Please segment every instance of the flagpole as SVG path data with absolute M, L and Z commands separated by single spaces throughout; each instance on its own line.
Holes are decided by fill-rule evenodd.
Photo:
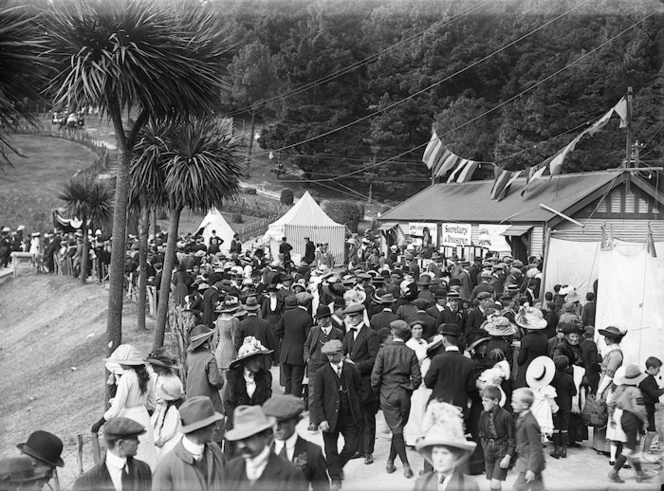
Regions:
M 626 158 L 623 167 L 627 168 L 631 167 L 632 153 L 632 133 L 631 129 L 632 117 L 632 101 L 633 89 L 630 85 L 627 90 L 626 103 Z

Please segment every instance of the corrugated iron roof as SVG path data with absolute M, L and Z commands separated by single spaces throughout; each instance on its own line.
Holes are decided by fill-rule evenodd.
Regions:
M 545 222 L 552 218 L 554 214 L 540 207 L 540 203 L 547 205 L 556 210 L 564 213 L 568 208 L 621 175 L 619 172 L 587 172 L 589 173 L 565 174 L 537 180 L 532 183 L 522 198 L 521 193 L 526 184 L 525 178 L 517 179 L 512 185 L 506 197 L 500 201 L 491 199 L 490 194 L 494 181 L 490 180 L 462 183 L 440 184 L 432 185 L 384 214 L 378 220 L 382 222 L 389 221 L 492 222 Z

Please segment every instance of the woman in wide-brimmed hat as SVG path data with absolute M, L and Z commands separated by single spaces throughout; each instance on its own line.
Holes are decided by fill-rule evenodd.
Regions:
M 149 364 L 150 368 L 155 373 L 155 391 L 158 393 L 160 386 L 168 380 L 174 378 L 180 380 L 177 372 L 182 368 L 175 357 L 174 357 L 166 346 L 163 346 L 152 351 L 145 359 L 145 362 Z M 157 403 L 158 401 L 158 394 L 157 396 Z
M 597 392 L 597 398 L 605 398 L 605 392 L 610 386 L 613 381 L 616 370 L 622 366 L 623 362 L 623 355 L 620 344 L 627 331 L 618 328 L 614 326 L 610 326 L 603 329 L 598 329 L 599 334 L 603 336 L 606 349 L 601 364 L 601 377 Z M 592 448 L 601 453 L 608 453 L 610 450 L 610 441 L 605 438 L 606 434 L 606 428 L 595 428 L 593 434 L 593 441 Z
M 92 427 L 92 432 L 97 433 L 106 422 L 113 418 L 121 416 L 131 419 L 141 424 L 147 429 L 146 433 L 139 436 L 138 452 L 136 458 L 145 462 L 153 469 L 156 465 L 157 457 L 150 417 L 146 406 L 155 404 L 154 382 L 139 351 L 134 346 L 127 344 L 122 344 L 104 361 L 118 364 L 122 370 L 122 374 L 117 384 L 117 391 L 112 401 L 111 407 L 105 412 L 103 417 Z
M 478 485 L 472 481 L 468 480 L 463 473 L 463 465 L 473 453 L 476 447 L 476 443 L 465 439 L 463 428 L 463 419 L 459 408 L 443 402 L 432 401 L 427 408 L 423 424 L 426 436 L 416 443 L 416 448 L 426 461 L 425 468 L 434 468 L 429 472 L 424 473 L 417 479 L 414 489 L 418 491 L 423 491 L 431 489 L 439 489 L 440 483 L 448 489 L 457 491 L 472 490 L 480 491 Z
M 178 377 L 169 377 L 158 387 L 156 393 L 158 401 L 154 412 L 151 418 L 152 428 L 153 428 L 158 461 L 160 460 L 177 445 L 182 435 L 182 431 L 179 410 L 180 405 L 184 402 L 184 388 L 182 383 Z
M 487 347 L 487 354 L 496 349 L 500 349 L 508 360 L 513 360 L 513 352 L 512 341 L 513 337 L 518 331 L 518 327 L 507 318 L 496 312 L 496 313 L 488 315 L 487 319 L 482 325 L 481 330 L 485 331 L 491 338 Z M 511 388 L 504 387 L 510 395 L 511 393 Z
M 272 375 L 264 366 L 263 359 L 270 356 L 273 351 L 265 348 L 258 339 L 252 336 L 246 336 L 236 358 L 231 364 L 227 374 L 227 382 L 223 391 L 223 404 L 226 416 L 226 431 L 231 430 L 233 426 L 233 414 L 236 407 L 243 405 L 250 406 L 261 405 L 271 397 L 272 391 Z M 225 453 L 227 457 L 231 457 L 233 452 L 233 445 L 226 444 Z
M 539 309 L 532 307 L 522 307 L 516 315 L 515 320 L 517 325 L 526 330 L 526 335 L 522 338 L 516 362 L 517 364 L 517 371 L 515 381 L 515 388 L 520 388 L 526 386 L 525 374 L 529 365 L 535 358 L 547 354 L 548 348 L 548 340 L 544 330 L 547 326 L 547 322 L 544 318 L 542 313 Z

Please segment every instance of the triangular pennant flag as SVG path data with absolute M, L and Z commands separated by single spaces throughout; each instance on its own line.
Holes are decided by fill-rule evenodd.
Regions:
M 479 166 L 479 162 L 475 161 L 468 161 L 464 169 L 462 170 L 457 179 L 457 182 L 462 183 L 470 181 L 475 171 Z
M 624 96 L 616 105 L 613 109 L 619 115 L 620 119 L 620 128 L 626 128 L 627 124 L 627 101 Z
M 430 170 L 434 162 L 431 161 L 431 157 L 432 153 L 437 146 L 442 145 L 442 143 L 436 133 L 434 129 L 432 132 L 432 136 L 426 148 L 423 156 L 422 161 L 427 164 L 427 166 Z
M 457 180 L 457 178 L 466 166 L 466 165 L 469 161 L 466 159 L 461 159 L 456 167 L 452 172 L 449 177 L 447 181 L 448 184 Z
M 435 150 L 435 153 L 430 157 L 435 160 L 432 167 L 432 176 L 436 177 L 440 176 L 439 171 L 443 163 L 452 153 L 446 148 L 442 144 L 439 148 Z M 442 152 L 439 151 L 442 150 Z
M 448 156 L 444 160 L 436 173 L 436 177 L 442 177 L 453 168 L 459 159 L 459 157 L 453 153 L 451 151 Z
M 591 136 L 603 129 L 606 125 L 610 119 L 614 112 L 614 108 L 610 110 L 586 130 L 581 134 L 587 133 Z
M 518 172 L 513 172 L 509 180 L 502 190 L 498 196 L 498 201 L 500 201 L 506 197 L 508 193 L 509 189 L 513 182 L 521 176 L 522 172 L 523 171 L 516 171 Z
M 524 196 L 529 187 L 533 181 L 541 179 L 543 175 L 547 168 L 547 165 L 543 165 L 538 168 L 536 167 L 532 167 L 531 170 L 535 169 L 531 174 L 528 183 L 521 193 L 521 196 Z
M 562 172 L 562 167 L 565 158 L 568 153 L 573 150 L 580 140 L 584 133 L 582 133 L 576 137 L 562 150 L 556 155 L 554 157 L 549 164 L 549 168 L 551 176 L 557 175 Z
M 502 170 L 500 174 L 496 177 L 490 195 L 491 199 L 496 199 L 498 197 L 509 180 L 511 176 L 511 172 L 506 170 Z

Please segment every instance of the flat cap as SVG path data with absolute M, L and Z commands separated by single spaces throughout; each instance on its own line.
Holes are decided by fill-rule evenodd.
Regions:
M 339 353 L 343 351 L 343 345 L 341 341 L 337 339 L 334 339 L 327 342 L 323 345 L 321 349 L 321 353 L 325 355 Z
M 480 292 L 476 297 L 478 301 L 484 300 L 485 299 L 490 298 L 493 296 L 488 292 Z
M 265 415 L 274 417 L 278 420 L 287 420 L 296 418 L 304 411 L 304 405 L 303 400 L 292 395 L 274 395 L 264 403 L 262 408 Z
M 115 417 L 106 422 L 103 427 L 104 433 L 106 437 L 126 437 L 137 436 L 143 434 L 147 431 L 145 427 L 139 423 L 131 419 L 124 417 Z
M 355 313 L 359 313 L 364 312 L 365 308 L 363 304 L 350 304 L 343 312 L 344 315 Z

